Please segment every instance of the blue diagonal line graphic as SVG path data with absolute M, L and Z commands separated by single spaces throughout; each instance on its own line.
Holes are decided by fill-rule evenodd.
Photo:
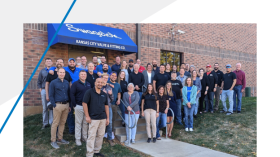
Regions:
M 50 46 L 57 35 L 57 34 L 59 31 L 61 27 L 64 23 L 68 15 L 72 9 L 76 1 L 77 0 L 74 0 L 71 5 L 67 12 L 58 28 L 47 47 L 38 63 L 34 70 L 29 79 L 25 85 L 17 100 L 14 105 L 6 119 L 0 130 L 0 134 L 1 134 L 5 126 L 13 112 L 18 103 L 22 96 L 28 86 L 30 82 L 37 70 L 39 66 L 46 54 L 49 49 Z

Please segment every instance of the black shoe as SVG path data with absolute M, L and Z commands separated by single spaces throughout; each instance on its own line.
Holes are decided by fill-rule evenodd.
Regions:
M 74 135 L 75 135 L 75 132 L 69 132 L 69 134 Z
M 94 153 L 94 156 L 97 156 L 104 157 L 104 155 L 100 153 Z
M 242 111 L 237 111 L 238 114 L 242 113 L 240 112 Z
M 193 115 L 194 118 L 197 118 L 197 115 Z
M 42 129 L 42 130 L 46 128 L 46 125 L 43 125 L 41 129 Z
M 150 143 L 151 139 L 152 138 L 148 138 L 147 142 Z
M 153 143 L 156 143 L 156 138 L 153 138 Z
M 122 126 L 125 127 L 125 123 L 123 122 L 122 121 Z

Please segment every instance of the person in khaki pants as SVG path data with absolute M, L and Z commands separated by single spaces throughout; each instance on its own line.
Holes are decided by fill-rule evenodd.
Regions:
M 147 88 L 146 92 L 142 95 L 141 101 L 141 106 L 142 116 L 145 117 L 146 123 L 146 127 L 148 138 L 147 142 L 150 143 L 151 139 L 151 131 L 150 126 L 152 125 L 153 142 L 155 143 L 156 141 L 156 130 L 157 132 L 156 123 L 156 119 L 159 115 L 159 102 L 157 98 L 157 96 L 154 92 L 153 86 L 150 82 L 147 86 Z
M 79 73 L 79 80 L 73 83 L 70 90 L 71 104 L 71 108 L 74 107 L 75 113 L 75 134 L 76 144 L 77 146 L 81 146 L 81 131 L 82 133 L 82 141 L 86 141 L 87 137 L 88 128 L 88 124 L 87 124 L 85 115 L 83 109 L 82 102 L 84 95 L 87 90 L 91 89 L 91 85 L 90 83 L 86 81 L 87 75 L 86 71 L 85 70 L 81 70 Z
M 86 156 L 89 157 L 93 157 L 93 155 L 98 156 L 104 156 L 104 155 L 100 153 L 100 151 L 102 147 L 103 139 L 105 132 L 105 128 L 109 123 L 109 109 L 107 97 L 107 94 L 101 90 L 102 86 L 102 82 L 103 82 L 101 78 L 97 78 L 95 83 L 95 87 L 86 91 L 83 98 L 83 107 L 86 118 L 86 122 L 89 123 L 88 137 L 87 142 L 87 151 Z
M 63 139 L 63 133 L 65 125 L 65 124 L 68 114 L 71 110 L 69 106 L 69 100 L 70 88 L 69 83 L 68 81 L 64 79 L 65 74 L 65 70 L 63 68 L 59 68 L 57 74 L 58 72 L 58 78 L 54 80 L 50 83 L 49 92 L 49 96 L 51 103 L 53 107 L 53 121 L 51 129 L 51 144 L 53 148 L 57 149 L 60 147 L 56 144 L 58 143 L 63 144 L 69 144 L 69 142 Z M 56 140 L 56 136 L 57 128 L 59 125 L 58 132 L 58 140 Z

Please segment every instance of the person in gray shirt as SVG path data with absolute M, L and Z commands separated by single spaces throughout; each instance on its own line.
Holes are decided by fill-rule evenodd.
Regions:
M 46 95 L 45 86 L 47 77 L 49 70 L 53 63 L 51 59 L 50 58 L 46 58 L 45 61 L 45 65 L 46 67 L 42 69 L 39 73 L 38 78 L 37 85 L 40 91 L 41 95 L 43 110 L 42 116 L 43 118 L 43 125 L 42 129 L 43 129 L 49 126 L 48 124 L 50 124 L 51 126 L 53 119 L 53 115 L 52 111 L 49 111 L 49 114 L 48 111 L 47 105 L 48 101 L 46 99 Z

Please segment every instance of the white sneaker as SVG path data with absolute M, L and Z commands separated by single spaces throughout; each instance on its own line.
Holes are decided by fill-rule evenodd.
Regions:
M 192 132 L 194 130 L 191 128 L 188 130 Z
M 77 146 L 81 146 L 82 145 L 81 140 L 76 140 L 76 144 Z
M 186 129 L 184 130 L 188 132 L 189 131 L 188 128 L 184 128 Z

